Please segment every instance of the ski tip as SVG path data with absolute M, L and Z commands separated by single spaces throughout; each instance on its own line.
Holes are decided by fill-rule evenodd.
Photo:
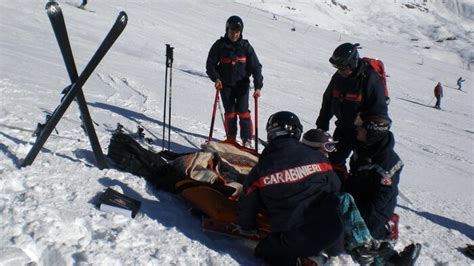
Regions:
M 52 13 L 56 12 L 60 10 L 60 7 L 58 3 L 53 1 L 49 2 L 47 2 L 45 8 L 48 12 L 52 12 Z
M 118 19 L 117 17 L 117 22 L 119 22 L 123 24 L 127 24 L 128 20 L 128 16 L 125 11 L 121 11 L 119 14 Z

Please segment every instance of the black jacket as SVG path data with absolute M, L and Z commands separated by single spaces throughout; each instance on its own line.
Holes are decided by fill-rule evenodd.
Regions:
M 249 76 L 253 76 L 255 88 L 260 89 L 263 87 L 262 67 L 253 48 L 247 40 L 241 38 L 241 39 L 233 44 L 228 37 L 222 37 L 214 43 L 209 52 L 206 64 L 206 72 L 210 79 L 214 82 L 219 78 L 222 82 L 224 87 L 244 88 L 248 88 L 250 83 Z
M 344 78 L 336 72 L 333 76 L 323 96 L 322 106 L 316 123 L 317 127 L 325 131 L 329 130 L 329 122 L 333 116 L 337 116 L 336 126 L 349 130 L 354 128 L 354 122 L 357 115 L 360 111 L 361 116 L 380 115 L 388 117 L 388 108 L 384 90 L 383 82 L 379 74 L 370 67 L 367 62 L 360 60 L 358 69 L 348 78 Z
M 392 216 L 397 203 L 398 187 L 401 172 L 404 164 L 394 150 L 395 141 L 392 133 L 388 132 L 386 138 L 375 144 L 369 147 L 358 146 L 355 150 L 350 162 L 351 175 L 345 185 L 347 192 L 353 195 L 359 210 L 374 238 L 379 239 L 384 239 L 387 233 L 385 228 L 385 224 Z
M 333 171 L 329 162 L 323 154 L 291 138 L 274 139 L 264 151 L 257 164 L 251 171 L 244 181 L 244 190 L 239 202 L 238 223 L 245 229 L 256 229 L 256 216 L 259 210 L 265 209 L 270 219 L 273 232 L 281 232 L 291 230 L 319 219 L 329 213 L 334 214 L 337 210 L 339 201 L 335 195 L 340 189 L 340 180 Z M 331 226 L 337 223 L 326 218 L 322 227 Z M 334 218 L 334 215 L 327 215 Z

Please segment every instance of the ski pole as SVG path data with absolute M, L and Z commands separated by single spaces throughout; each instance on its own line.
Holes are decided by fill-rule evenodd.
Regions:
M 259 98 L 256 94 L 254 97 L 255 107 L 254 106 L 255 117 L 255 150 L 257 153 L 258 155 L 258 140 L 259 142 L 258 133 L 258 98 Z
M 399 196 L 408 203 L 413 206 L 413 204 L 407 196 L 403 194 L 401 190 L 399 190 Z
M 172 71 L 173 55 L 173 51 L 174 47 L 170 47 L 170 61 L 169 65 L 170 71 L 170 75 L 169 94 L 169 99 L 168 103 L 169 109 L 168 116 L 168 150 L 170 150 L 170 140 L 171 122 L 171 116 L 172 92 Z
M 218 101 L 218 107 L 221 119 L 224 127 L 225 127 L 225 120 L 224 115 L 222 111 L 222 108 L 221 101 Z
M 212 115 L 210 129 L 208 140 L 209 141 L 213 140 L 212 139 L 213 130 L 214 126 L 216 111 L 219 100 L 219 94 L 220 90 L 218 89 L 216 89 L 216 93 L 214 102 Z
M 168 150 L 170 150 L 170 139 L 171 121 L 171 109 L 172 91 L 172 68 L 170 68 L 170 78 L 169 93 L 168 108 L 169 106 L 168 117 Z
M 164 150 L 165 146 L 165 139 L 166 121 L 166 108 L 167 96 L 168 72 L 168 50 L 170 46 L 169 44 L 166 44 L 166 52 L 165 71 L 165 80 L 164 99 L 163 120 L 163 124 L 162 143 L 162 150 Z

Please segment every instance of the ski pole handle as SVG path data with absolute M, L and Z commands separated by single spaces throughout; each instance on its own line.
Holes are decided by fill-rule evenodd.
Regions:
M 173 56 L 173 51 L 174 47 L 170 47 L 172 46 L 170 44 L 166 44 L 166 66 L 168 67 L 172 67 L 173 59 L 174 59 Z

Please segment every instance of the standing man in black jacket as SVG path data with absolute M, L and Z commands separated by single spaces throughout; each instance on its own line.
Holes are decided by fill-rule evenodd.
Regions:
M 330 154 L 329 158 L 335 170 L 343 182 L 347 177 L 346 160 L 351 153 L 356 142 L 356 130 L 354 123 L 356 116 L 360 113 L 361 117 L 376 115 L 383 116 L 389 119 L 388 112 L 388 101 L 385 95 L 383 82 L 378 73 L 373 70 L 367 62 L 360 58 L 357 49 L 360 44 L 344 43 L 337 47 L 329 60 L 332 65 L 338 70 L 333 76 L 323 96 L 322 106 L 318 117 L 316 123 L 317 128 L 325 131 L 329 131 L 329 123 L 332 117 L 336 115 L 336 128 L 333 134 L 334 140 L 338 141 L 337 146 L 337 151 Z
M 336 195 L 340 188 L 340 180 L 332 170 L 330 163 L 324 155 L 299 142 L 303 128 L 297 116 L 290 112 L 283 111 L 274 114 L 269 118 L 266 128 L 269 145 L 264 150 L 257 165 L 253 168 L 244 181 L 244 190 L 239 203 L 238 223 L 243 231 L 247 232 L 256 228 L 256 218 L 258 211 L 262 208 L 266 210 L 272 226 L 272 233 L 258 244 L 255 250 L 255 255 L 265 260 L 271 265 L 295 265 L 298 258 L 302 258 L 317 255 L 321 251 L 329 248 L 335 244 L 337 240 L 343 237 L 343 226 L 338 210 L 339 200 Z
M 206 64 L 206 71 L 208 76 L 215 84 L 215 88 L 220 91 L 225 111 L 225 127 L 227 138 L 235 141 L 237 133 L 237 117 L 239 118 L 240 130 L 240 136 L 242 140 L 242 145 L 250 148 L 252 146 L 251 141 L 253 133 L 253 129 L 249 107 L 250 76 L 252 75 L 255 90 L 253 96 L 258 99 L 263 85 L 262 67 L 254 50 L 248 41 L 242 38 L 242 33 L 244 26 L 242 19 L 237 16 L 230 16 L 226 23 L 226 32 L 224 37 L 222 37 L 213 44 L 209 52 Z

